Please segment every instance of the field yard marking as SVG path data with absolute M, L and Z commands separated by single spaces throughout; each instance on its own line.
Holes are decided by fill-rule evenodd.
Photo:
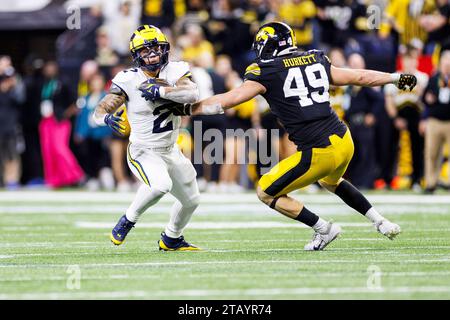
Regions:
M 143 274 L 136 275 L 116 274 L 104 276 L 82 276 L 81 280 L 100 280 L 123 279 L 133 280 L 148 279 L 160 279 L 161 275 Z M 383 272 L 382 277 L 426 277 L 435 276 L 450 275 L 450 271 L 433 271 L 429 272 L 414 271 L 410 272 Z M 37 276 L 35 277 L 20 277 L 0 279 L 0 282 L 21 282 L 44 281 L 63 281 L 67 280 L 67 276 L 51 276 L 45 277 Z M 229 278 L 229 276 L 242 278 L 265 277 L 268 275 L 260 275 L 252 273 L 233 273 L 232 275 L 228 274 L 214 274 L 210 277 L 217 278 Z M 324 277 L 337 278 L 348 275 L 348 272 L 342 272 L 337 271 L 333 272 L 316 272 L 315 277 Z M 202 274 L 189 274 L 187 275 L 184 274 L 180 275 L 174 275 L 173 278 L 208 278 L 208 275 Z M 365 270 L 358 273 L 352 272 L 354 276 L 367 277 L 367 273 Z M 311 277 L 311 275 L 306 273 L 298 273 L 295 277 Z M 277 277 L 292 277 L 292 274 L 277 274 Z
M 77 202 L 99 202 L 126 203 L 132 201 L 136 192 L 121 193 L 119 198 L 117 192 L 92 192 L 84 190 L 76 191 L 65 191 L 65 192 L 45 190 L 41 191 L 26 191 L 20 190 L 16 191 L 0 192 L 0 202 L 14 202 L 23 203 L 27 201 L 36 202 L 73 202 L 75 198 Z M 450 199 L 447 194 L 426 195 L 416 194 L 374 194 L 368 193 L 367 198 L 374 203 L 398 203 L 425 204 L 450 204 Z M 293 192 L 292 197 L 301 198 L 306 202 L 315 203 L 339 203 L 340 200 L 335 196 L 327 193 L 311 194 Z M 250 191 L 248 192 L 234 194 L 229 198 L 230 203 L 258 201 L 255 192 Z M 202 200 L 205 202 L 217 202 L 222 203 L 224 194 L 208 193 L 201 193 Z M 174 202 L 174 197 L 169 194 L 160 200 L 163 203 Z
M 332 294 L 345 294 L 354 293 L 377 294 L 383 293 L 400 294 L 423 293 L 450 293 L 450 287 L 446 286 L 424 286 L 420 287 L 385 287 L 378 290 L 372 290 L 365 287 L 343 287 L 321 288 L 270 288 L 234 289 L 226 289 L 222 290 L 208 289 L 169 290 L 147 291 L 140 290 L 132 291 L 108 292 L 56 292 L 9 294 L 0 294 L 0 300 L 13 299 L 99 299 L 104 298 L 108 299 L 133 297 L 137 298 L 154 297 L 199 297 L 222 296 L 245 296 L 250 297 L 254 296 L 305 295 Z
M 421 256 L 432 256 L 441 255 L 450 257 L 450 251 L 447 253 L 404 253 L 401 251 L 405 251 L 415 249 L 429 250 L 450 249 L 450 246 L 409 246 L 405 248 L 395 248 L 387 250 L 385 249 L 381 250 L 375 247 L 363 247 L 341 248 L 334 248 L 327 250 L 327 253 L 337 253 L 338 250 L 340 255 L 343 251 L 347 254 L 374 254 L 408 256 L 412 255 Z M 10 259 L 22 257 L 45 256 L 70 256 L 99 254 L 97 250 L 95 253 L 89 252 L 52 253 L 16 253 L 12 255 L 0 255 L 0 259 Z M 255 249 L 209 249 L 205 248 L 204 252 L 222 253 L 231 252 L 255 252 Z M 280 251 L 304 251 L 303 248 L 282 248 L 260 249 L 257 251 L 265 252 Z M 121 251 L 117 252 L 114 252 L 114 255 L 123 255 L 132 253 L 132 251 Z M 100 246 L 84 246 L 75 248 L 80 249 L 84 249 L 89 248 L 93 249 L 98 249 Z M 286 240 L 289 242 L 293 242 L 301 244 L 302 241 L 307 241 L 307 239 L 303 239 L 299 240 Z M 279 240 L 258 240 L 262 242 L 279 242 Z M 74 245 L 67 244 L 61 248 L 74 248 Z M 218 240 L 219 243 L 227 243 L 231 241 Z M 105 252 L 101 254 L 107 255 L 111 254 L 111 252 Z M 381 241 L 386 241 L 386 239 L 378 239 Z M 234 241 L 237 242 L 245 242 L 243 241 Z M 57 249 L 62 247 L 56 246 Z M 247 241 L 252 243 L 255 241 Z M 350 251 L 358 251 L 356 252 L 348 252 Z M 25 245 L 21 247 L 27 247 Z
M 450 253 L 400 253 L 394 250 L 385 251 L 383 250 L 382 252 L 373 250 L 373 248 L 360 248 L 353 252 L 345 252 L 346 254 L 355 255 L 371 255 L 380 254 L 388 256 L 392 255 L 399 256 L 450 256 Z M 48 257 L 69 256 L 73 257 L 80 256 L 87 256 L 94 255 L 99 256 L 112 254 L 107 252 L 100 254 L 97 252 L 81 252 L 75 253 L 17 253 L 13 255 L 5 256 L 0 256 L 0 259 L 15 259 L 25 257 Z M 207 249 L 204 251 L 211 253 L 247 253 L 255 252 L 255 250 L 249 249 Z M 258 252 L 287 252 L 291 251 L 302 252 L 305 250 L 299 247 L 300 248 L 282 248 L 262 249 L 258 249 Z M 332 253 L 340 254 L 344 251 L 350 251 L 348 250 L 329 249 L 328 254 Z M 114 252 L 114 255 L 127 255 L 131 252 L 120 251 L 122 252 Z
M 149 267 L 172 266 L 203 265 L 228 265 L 251 264 L 268 264 L 273 263 L 280 264 L 284 263 L 305 264 L 344 263 L 350 263 L 354 264 L 355 262 L 353 258 L 347 260 L 337 259 L 308 260 L 304 259 L 294 260 L 250 260 L 228 261 L 221 260 L 213 261 L 173 261 L 151 262 L 109 263 L 95 263 L 79 264 L 80 267 L 90 268 L 101 267 Z M 19 264 L 0 264 L 0 268 L 36 268 L 40 267 L 49 268 L 63 268 L 68 266 L 65 264 Z M 409 259 L 401 260 L 401 264 L 412 264 L 435 263 L 450 263 L 450 256 L 449 258 L 437 259 L 425 259 L 415 260 Z M 376 263 L 390 263 L 394 262 L 398 264 L 399 260 L 388 259 L 376 259 Z M 305 253 L 304 257 L 306 257 L 315 253 Z M 203 254 L 201 252 L 189 253 L 186 254 Z
M 130 203 L 125 203 L 122 205 L 113 205 L 81 203 L 75 200 L 78 205 L 68 204 L 53 206 L 42 204 L 25 205 L 23 204 L 4 206 L 0 200 L 0 215 L 12 215 L 16 218 L 19 215 L 33 215 L 37 214 L 56 215 L 64 214 L 67 215 L 85 215 L 90 214 L 113 215 L 123 214 Z M 237 204 L 229 203 L 227 201 L 215 204 L 200 204 L 195 214 L 202 216 L 216 216 L 219 214 L 226 214 L 229 216 L 237 216 L 242 217 L 242 212 L 249 216 L 278 216 L 278 214 L 269 208 L 257 202 L 241 203 Z M 424 204 L 422 205 L 404 202 L 395 204 L 385 204 L 377 205 L 377 209 L 381 212 L 396 215 L 407 215 L 421 213 L 437 215 L 445 215 L 450 213 L 450 206 L 446 206 L 433 204 Z M 312 209 L 325 216 L 338 216 L 357 215 L 355 211 L 340 202 L 330 204 L 309 204 Z M 172 203 L 166 204 L 158 203 L 147 211 L 154 215 L 167 215 L 169 214 Z M 222 205 L 226 202 L 226 206 Z
M 408 253 L 390 252 L 382 251 L 384 252 L 376 251 L 361 251 L 356 252 L 345 252 L 345 254 L 352 255 L 379 255 L 381 254 L 387 256 L 395 255 L 396 256 L 420 256 L 418 257 L 425 256 L 439 256 L 450 257 L 450 253 Z M 216 253 L 246 253 L 255 252 L 255 250 L 237 249 L 212 249 L 206 251 Z M 302 252 L 305 250 L 302 248 L 274 248 L 272 249 L 258 249 L 258 252 L 286 252 L 293 251 L 298 252 Z M 333 249 L 329 249 L 327 253 L 330 254 L 336 253 L 337 254 L 342 254 L 343 249 L 338 252 L 334 252 Z M 368 249 L 373 249 L 372 247 Z M 345 250 L 349 251 L 349 249 Z
M 250 221 L 246 222 L 224 221 L 218 222 L 192 222 L 188 225 L 190 229 L 236 229 L 259 228 L 309 228 L 305 225 L 293 222 L 289 223 L 270 221 Z M 113 221 L 112 223 L 106 222 L 99 222 L 79 221 L 75 222 L 75 226 L 79 228 L 109 229 L 115 226 Z M 141 223 L 137 226 L 140 228 L 165 228 L 166 223 L 157 222 L 155 223 Z M 365 227 L 372 225 L 368 223 L 364 223 L 340 222 L 339 225 L 346 227 Z

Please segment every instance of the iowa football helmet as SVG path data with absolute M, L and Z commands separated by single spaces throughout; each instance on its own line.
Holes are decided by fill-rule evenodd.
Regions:
M 261 59 L 266 60 L 271 59 L 277 56 L 286 54 L 297 48 L 296 45 L 296 39 L 292 28 L 286 24 L 281 22 L 272 22 L 262 25 L 256 34 L 252 48 L 256 53 L 257 59 Z
M 158 28 L 152 25 L 142 25 L 133 33 L 130 39 L 130 49 L 133 60 L 136 66 L 151 71 L 155 71 L 165 66 L 168 62 L 168 58 L 170 49 L 170 45 L 164 33 Z M 141 56 L 140 51 L 145 48 L 149 49 L 148 55 L 154 54 L 159 56 L 160 58 L 158 63 L 150 64 L 145 61 L 146 56 Z

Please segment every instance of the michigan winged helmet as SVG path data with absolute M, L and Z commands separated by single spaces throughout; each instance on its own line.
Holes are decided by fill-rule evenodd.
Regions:
M 134 62 L 136 66 L 151 71 L 155 71 L 165 66 L 169 62 L 168 58 L 170 49 L 170 45 L 164 33 L 158 28 L 152 25 L 142 25 L 133 33 L 130 39 L 130 51 Z M 159 62 L 151 64 L 145 61 L 149 56 L 156 55 L 160 56 Z M 149 49 L 148 50 L 145 55 L 141 55 L 140 51 L 145 48 Z

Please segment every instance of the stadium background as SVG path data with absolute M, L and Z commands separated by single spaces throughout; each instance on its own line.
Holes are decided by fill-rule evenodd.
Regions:
M 368 68 L 390 72 L 401 70 L 402 54 L 413 54 L 418 61 L 418 69 L 430 76 L 436 71 L 440 51 L 449 45 L 448 23 L 440 28 L 428 25 L 431 16 L 448 14 L 448 1 L 428 1 L 398 0 L 394 1 L 260 0 L 241 1 L 237 0 L 204 1 L 199 0 L 163 0 L 93 1 L 19 1 L 3 6 L 0 15 L 0 35 L 1 73 L 6 74 L 10 65 L 15 69 L 14 99 L 1 105 L 3 117 L 0 121 L 3 145 L 15 144 L 11 161 L 2 156 L 1 184 L 9 190 L 24 186 L 85 187 L 90 190 L 107 189 L 129 190 L 133 182 L 123 161 L 126 142 L 103 130 L 91 130 L 87 115 L 98 98 L 106 90 L 113 75 L 129 65 L 128 36 L 142 23 L 153 24 L 166 31 L 172 45 L 171 59 L 189 61 L 203 97 L 225 91 L 239 84 L 245 68 L 253 58 L 250 48 L 255 30 L 265 21 L 274 20 L 285 21 L 294 28 L 299 46 L 304 49 L 318 48 L 327 51 L 335 65 L 349 65 L 349 57 L 355 53 L 360 54 Z M 409 130 L 397 127 L 386 111 L 384 91 L 379 88 L 371 89 L 373 98 L 348 101 L 354 94 L 346 87 L 331 90 L 333 107 L 344 120 L 355 119 L 354 114 L 373 115 L 374 120 L 364 124 L 361 130 L 352 130 L 357 144 L 357 151 L 347 177 L 361 188 L 419 189 L 418 183 L 423 183 L 423 161 L 414 169 Z M 251 187 L 258 171 L 254 168 L 232 165 L 196 166 L 202 188 L 214 192 L 238 192 Z M 269 116 L 264 100 L 251 100 L 225 116 L 197 117 L 205 128 L 279 128 L 278 122 Z M 70 130 L 70 148 L 76 158 L 55 170 L 66 171 L 72 166 L 78 167 L 77 173 L 60 180 L 45 176 L 46 154 L 52 154 L 46 144 L 59 144 L 53 138 L 45 139 L 46 127 L 51 136 L 60 136 L 51 130 Z M 41 109 L 42 91 L 50 76 L 43 76 L 43 67 L 53 61 L 59 65 L 59 73 L 55 76 L 63 91 L 54 109 L 55 127 L 42 125 L 46 116 Z M 283 159 L 295 149 L 284 136 L 278 141 L 270 141 Z M 192 130 L 192 121 L 185 118 L 180 143 L 184 149 L 193 148 L 193 142 L 187 133 Z M 104 89 L 92 96 L 90 83 L 105 80 Z M 448 177 L 448 166 L 444 157 L 441 177 L 444 184 Z M 231 150 L 243 141 L 226 141 L 224 149 Z M 422 134 L 413 141 L 423 149 Z M 374 5 L 381 16 L 369 16 Z M 419 112 L 423 112 L 423 103 L 413 103 Z

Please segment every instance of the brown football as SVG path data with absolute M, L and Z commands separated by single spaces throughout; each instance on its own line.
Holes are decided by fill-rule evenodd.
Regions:
M 162 86 L 166 87 L 171 86 L 166 80 L 159 78 L 155 78 L 156 83 Z

